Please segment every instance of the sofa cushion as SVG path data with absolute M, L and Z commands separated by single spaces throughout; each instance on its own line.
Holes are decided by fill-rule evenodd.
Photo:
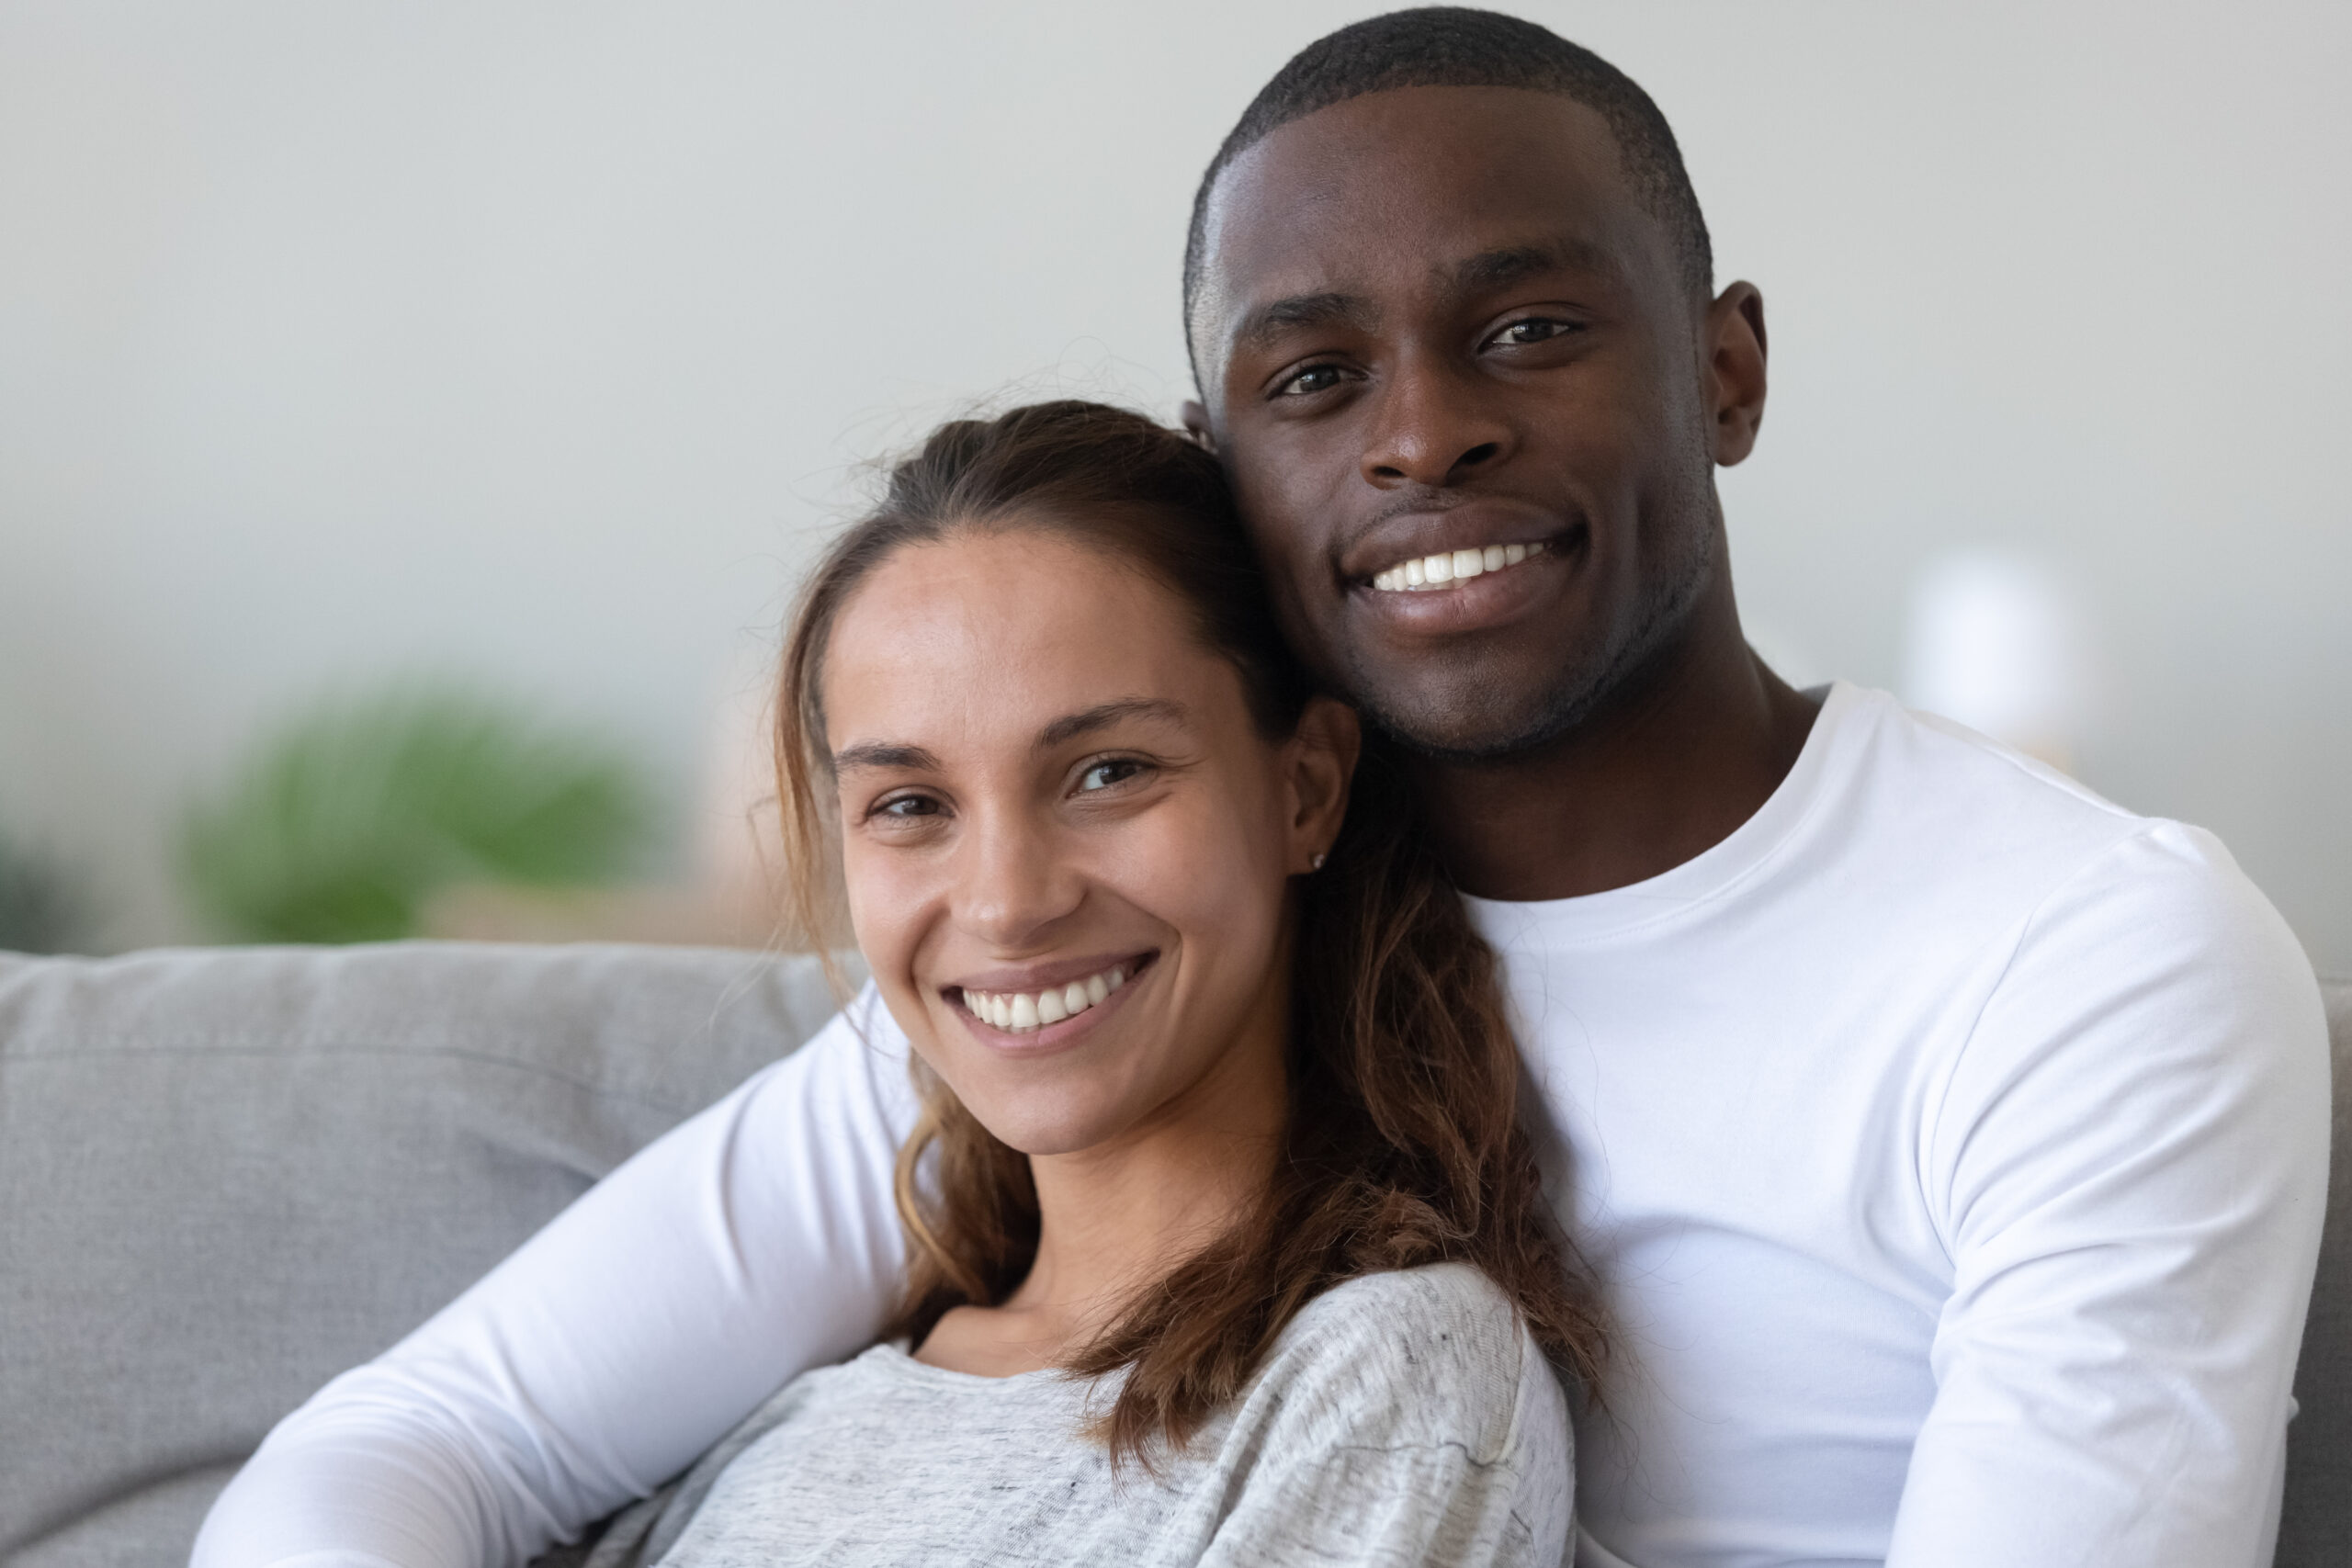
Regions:
M 107 960 L 0 958 L 0 1556 L 28 1564 L 181 1564 L 209 1499 L 277 1419 L 329 1378 L 402 1337 L 630 1153 L 818 1030 L 836 1005 L 814 958 L 645 947 L 403 943 L 356 948 L 161 952 Z
M 2333 1053 L 2335 1091 L 2330 1189 L 2321 1258 L 2294 1385 L 2300 1413 L 2290 1425 L 2287 1485 L 2275 1568 L 2340 1568 L 2352 1551 L 2352 982 L 2324 982 Z

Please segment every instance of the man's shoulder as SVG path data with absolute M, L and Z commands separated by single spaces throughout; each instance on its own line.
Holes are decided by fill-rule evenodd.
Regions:
M 2113 1056 L 2115 1071 L 2146 1072 L 2158 1058 L 2177 1058 L 2182 1067 L 2257 1075 L 2276 1066 L 2300 1083 L 2319 1037 L 2317 989 L 2306 955 L 2285 921 L 2214 834 L 2185 822 L 2132 813 L 2047 765 L 1935 716 L 1913 713 L 1878 694 L 1854 793 L 1882 818 L 1875 837 L 1895 876 L 1909 880 L 1916 910 L 1903 936 L 1949 932 L 1954 962 L 1988 978 L 1970 1049 L 1979 1067 L 1998 1077 L 2064 1039 L 2079 1065 Z
M 1981 849 L 2013 842 L 2067 840 L 2095 849 L 2130 837 L 2155 821 L 2112 802 L 2054 766 L 1940 716 L 1905 707 L 1888 693 L 1841 687 L 1838 743 L 1843 765 L 1834 769 L 1833 790 L 1856 795 L 1858 803 L 1890 811 L 1915 827 L 1933 823 L 1952 829 L 1957 840 Z
M 2267 913 L 2268 907 L 2217 838 L 2196 826 L 2128 810 L 2051 765 L 1938 716 L 1907 710 L 1885 694 L 1856 692 L 1846 722 L 1851 732 L 1844 762 L 1823 804 L 1829 837 L 1887 864 L 1890 876 L 1905 878 L 1918 897 L 1958 917 L 1975 902 L 2004 921 L 2032 921 L 2041 926 L 2130 909 L 2137 919 L 2162 913 L 2237 928 Z

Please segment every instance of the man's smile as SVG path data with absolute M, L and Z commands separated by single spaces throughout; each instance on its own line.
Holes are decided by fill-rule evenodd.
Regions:
M 1385 586 L 1378 578 L 1356 581 L 1347 586 L 1346 601 L 1352 612 L 1368 616 L 1378 636 L 1413 640 L 1451 637 L 1492 630 L 1520 621 L 1545 606 L 1557 607 L 1561 593 L 1578 574 L 1589 555 L 1589 530 L 1580 522 L 1563 536 L 1525 547 L 1501 547 L 1505 564 L 1492 571 L 1485 568 L 1482 549 L 1479 570 L 1430 583 L 1427 557 L 1408 563 L 1422 570 L 1421 585 Z M 1401 566 L 1378 574 L 1392 581 L 1408 574 Z M 1509 559 L 1513 547 L 1522 552 L 1518 562 Z
M 1340 554 L 1337 581 L 1343 599 L 1392 632 L 1420 637 L 1485 630 L 1517 619 L 1558 591 L 1589 555 L 1590 527 L 1585 517 L 1573 514 L 1566 525 L 1555 509 L 1493 496 L 1448 501 L 1440 494 L 1411 510 L 1401 509 L 1364 531 Z
M 1488 572 L 1496 572 L 1522 564 L 1532 555 L 1539 555 L 1547 547 L 1544 540 L 1529 544 L 1490 545 L 1434 553 L 1425 557 L 1414 558 L 1374 574 L 1371 585 L 1376 591 L 1385 592 L 1441 591 Z

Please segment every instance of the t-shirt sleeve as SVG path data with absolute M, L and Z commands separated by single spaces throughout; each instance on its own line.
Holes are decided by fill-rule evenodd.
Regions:
M 1555 1375 L 1498 1289 L 1461 1265 L 1351 1280 L 1354 1299 L 1334 1305 L 1282 1347 L 1253 1397 L 1276 1405 L 1234 1503 L 1202 1559 L 1203 1568 L 1240 1568 L 1253 1564 L 1312 1564 L 1330 1568 L 1414 1568 L 1433 1562 L 1472 1568 L 1558 1568 L 1566 1559 L 1571 1524 L 1573 1449 L 1565 1400 Z
M 2329 1087 L 2324 1014 L 2307 961 L 2280 919 L 2209 835 L 2160 823 L 2118 845 L 2057 888 L 2033 914 L 1929 1115 L 1920 1172 L 1952 1261 L 1953 1283 L 1931 1347 L 1937 1396 L 1915 1446 L 1888 1557 L 1889 1568 L 2128 1562 L 2151 1568 L 2256 1568 L 2267 1558 L 2300 1329 L 2313 1274 L 2326 1186 Z
M 788 1378 L 872 1341 L 904 1262 L 890 1190 L 896 1151 L 915 1111 L 902 1038 L 870 988 L 808 1044 L 638 1153 L 444 1311 L 377 1360 L 341 1376 L 279 1424 L 215 1505 L 195 1547 L 193 1568 L 479 1568 L 520 1563 L 678 1473 Z

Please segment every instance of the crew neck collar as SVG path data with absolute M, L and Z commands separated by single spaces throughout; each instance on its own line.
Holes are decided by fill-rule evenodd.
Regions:
M 1549 940 L 1589 940 L 1628 933 L 1726 896 L 1752 879 L 1809 818 L 1823 796 L 1824 781 L 1865 738 L 1879 694 L 1840 680 L 1805 693 L 1820 696 L 1820 707 L 1794 765 L 1760 807 L 1730 835 L 1691 859 L 1639 883 L 1588 895 L 1548 900 L 1500 900 L 1464 896 L 1474 920 L 1489 942 L 1502 949 L 1531 927 L 1540 927 Z

